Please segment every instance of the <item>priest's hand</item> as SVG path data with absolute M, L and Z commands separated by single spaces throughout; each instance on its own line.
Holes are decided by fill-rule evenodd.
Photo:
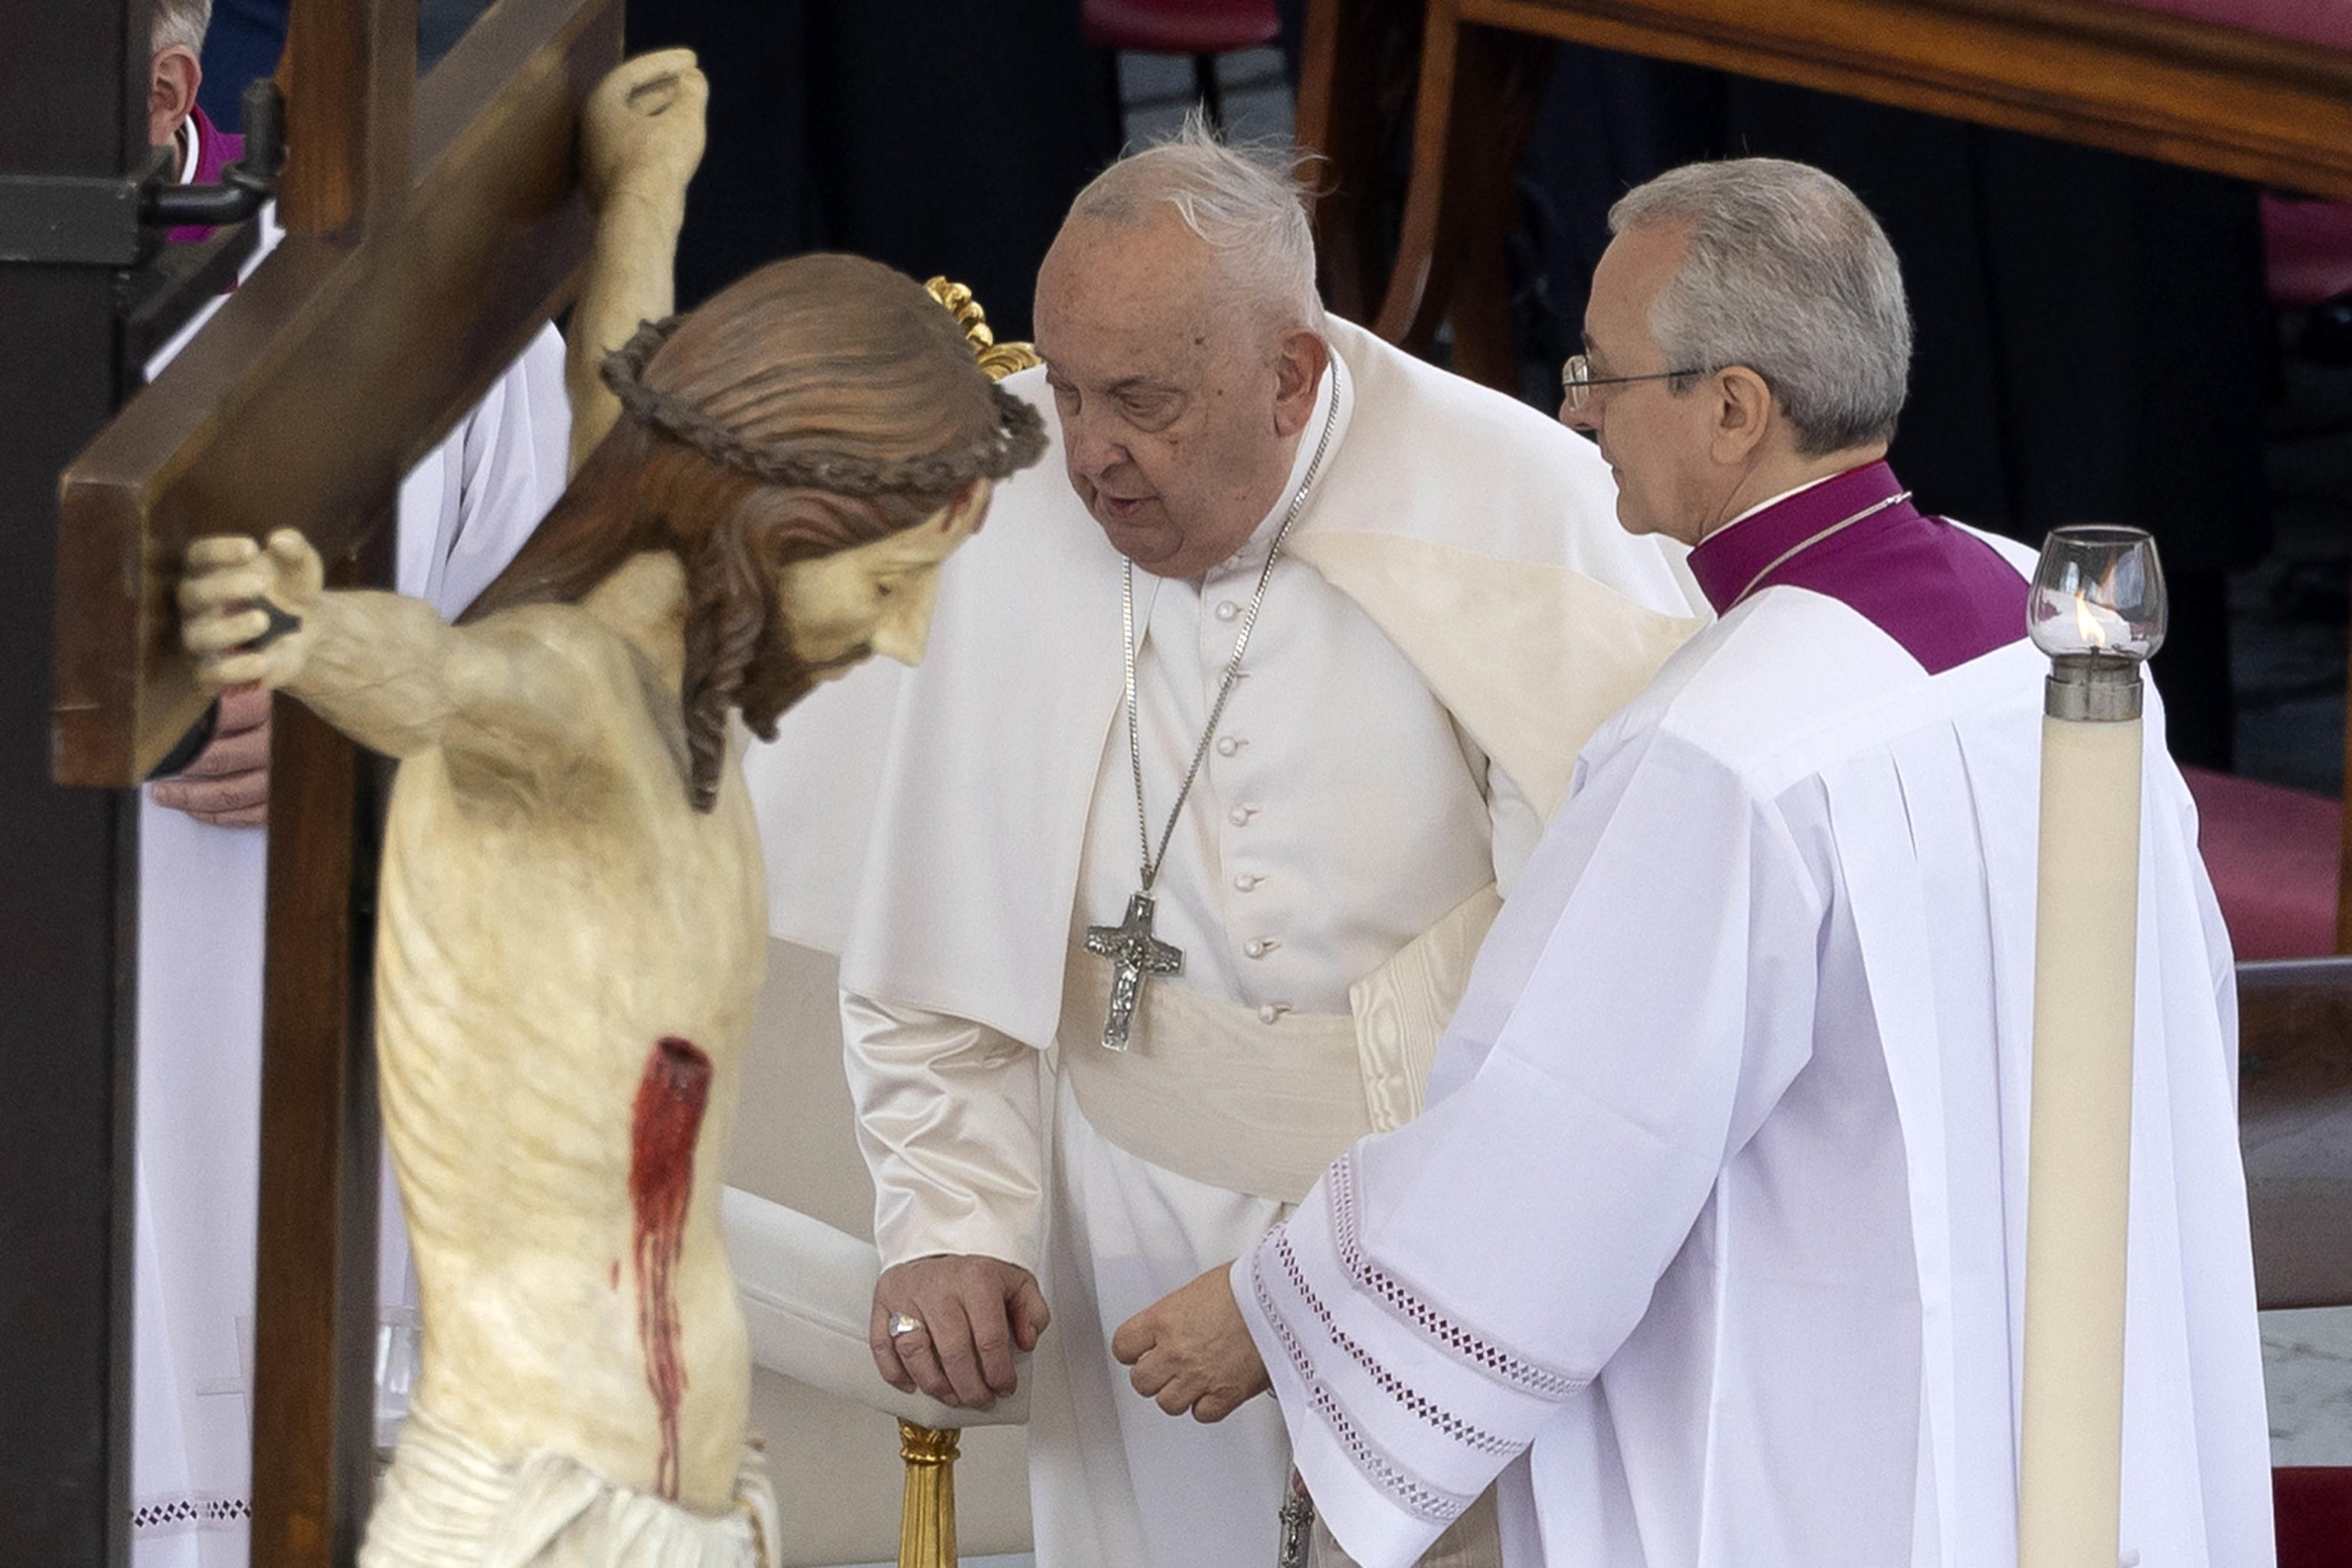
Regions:
M 319 637 L 317 612 L 323 587 L 323 565 L 315 549 L 295 530 L 280 530 L 271 535 L 267 549 L 247 537 L 235 535 L 198 538 L 188 545 L 185 574 L 177 591 L 184 646 L 197 658 L 197 686 L 209 693 L 254 683 L 268 690 L 288 685 L 299 676 Z
M 213 737 L 184 771 L 152 786 L 156 804 L 184 812 L 202 822 L 223 826 L 260 826 L 268 822 L 272 698 L 258 685 L 242 685 L 223 691 L 218 700 Z
M 1130 1381 L 1138 1393 L 1153 1400 L 1169 1415 L 1190 1413 L 1202 1423 L 1218 1422 L 1270 1385 L 1268 1375 L 1231 1289 L 1230 1265 L 1220 1265 L 1121 1324 L 1111 1343 L 1114 1356 L 1133 1370 Z
M 950 1406 L 986 1410 L 1019 1386 L 1013 1351 L 1032 1352 L 1051 1318 L 1041 1290 L 1028 1269 L 981 1255 L 943 1255 L 911 1260 L 884 1270 L 877 1282 L 869 1330 L 869 1345 L 881 1377 L 901 1392 L 920 1392 Z

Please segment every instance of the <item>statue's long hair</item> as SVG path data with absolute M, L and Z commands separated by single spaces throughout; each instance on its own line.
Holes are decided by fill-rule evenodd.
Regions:
M 814 684 L 811 672 L 793 652 L 775 592 L 782 567 L 888 536 L 932 516 L 978 479 L 1000 479 L 1037 460 L 1044 442 L 1035 411 L 1002 393 L 983 374 L 953 316 L 903 274 L 853 256 L 811 255 L 770 265 L 740 280 L 688 316 L 646 326 L 604 368 L 625 410 L 521 551 L 462 617 L 468 623 L 519 605 L 577 602 L 633 555 L 667 549 L 684 563 L 688 590 L 682 700 L 690 757 L 689 794 L 698 810 L 711 809 L 725 763 L 727 710 L 740 707 L 752 731 L 772 739 L 778 716 Z

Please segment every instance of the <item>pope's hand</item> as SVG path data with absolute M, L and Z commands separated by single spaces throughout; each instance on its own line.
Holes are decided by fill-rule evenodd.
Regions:
M 296 531 L 281 530 L 271 535 L 267 550 L 244 536 L 213 536 L 194 541 L 187 550 L 186 573 L 178 589 L 184 646 L 197 658 L 197 684 L 208 693 L 253 683 L 273 690 L 296 679 L 318 638 L 317 614 L 323 584 L 323 566 L 315 550 Z
M 877 1283 L 869 1331 L 870 1349 L 883 1379 L 902 1392 L 919 1391 L 950 1406 L 986 1410 L 1018 1388 L 1013 1350 L 1033 1351 L 1050 1317 L 1042 1292 L 1028 1269 L 982 1256 L 947 1255 L 912 1260 L 884 1270 Z M 891 1335 L 892 1321 L 902 1316 L 919 1325 Z
M 1111 1342 L 1114 1357 L 1133 1369 L 1130 1381 L 1138 1393 L 1154 1400 L 1169 1415 L 1190 1413 L 1202 1423 L 1220 1421 L 1249 1399 L 1270 1388 L 1269 1378 L 1231 1289 L 1229 1264 L 1211 1269 L 1122 1324 Z
M 601 214 L 615 194 L 625 192 L 656 199 L 680 199 L 704 152 L 708 86 L 692 50 L 674 47 L 627 59 L 606 75 L 590 95 L 583 110 L 581 141 L 582 179 L 593 210 Z

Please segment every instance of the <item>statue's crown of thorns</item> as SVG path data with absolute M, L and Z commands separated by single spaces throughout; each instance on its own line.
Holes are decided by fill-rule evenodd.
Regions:
M 889 494 L 936 496 L 948 494 L 976 479 L 1002 479 L 1034 462 L 1045 449 L 1043 420 L 1036 408 L 993 384 L 989 388 L 999 416 L 995 425 L 963 450 L 895 461 L 878 461 L 845 455 L 792 451 L 759 446 L 726 427 L 706 412 L 646 384 L 643 376 L 650 361 L 685 318 L 675 314 L 658 322 L 645 322 L 628 342 L 604 357 L 600 374 L 629 415 L 709 458 L 773 484 L 818 489 L 831 494 L 863 499 Z

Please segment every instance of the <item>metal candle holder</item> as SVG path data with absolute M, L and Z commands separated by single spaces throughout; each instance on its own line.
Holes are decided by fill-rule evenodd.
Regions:
M 2142 666 L 2164 637 L 2167 597 L 2152 540 L 2137 529 L 2090 526 L 2055 530 L 2042 554 L 2029 605 L 2028 633 L 2053 662 L 2044 691 L 2035 956 L 2019 1533 L 2020 1568 L 2113 1568 L 2119 1559 L 2120 1471 L 2140 837 Z
M 2144 530 L 2111 525 L 2077 525 L 2057 529 L 2048 536 L 2037 567 L 2028 610 L 2028 632 L 2034 644 L 2054 660 L 2045 692 L 2045 712 L 2052 718 L 2077 721 L 2119 721 L 2137 719 L 2141 711 L 2141 665 L 2162 646 L 2169 606 L 2154 541 Z

